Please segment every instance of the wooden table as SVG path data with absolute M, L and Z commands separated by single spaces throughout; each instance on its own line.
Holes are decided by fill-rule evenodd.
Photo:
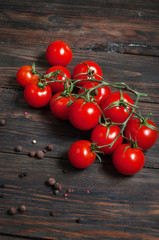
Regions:
M 24 101 L 23 90 L 16 81 L 16 72 L 22 65 L 30 65 L 35 62 L 38 70 L 44 72 L 50 67 L 45 58 L 45 52 L 48 45 L 55 40 L 63 40 L 70 46 L 73 52 L 73 60 L 67 67 L 72 73 L 75 66 L 83 60 L 95 61 L 102 69 L 105 80 L 109 82 L 121 81 L 137 91 L 149 94 L 147 98 L 141 98 L 139 105 L 144 116 L 152 112 L 152 119 L 159 127 L 159 0 L 140 0 L 126 1 L 116 0 L 106 1 L 102 0 L 72 1 L 60 0 L 28 1 L 8 0 L 0 1 L 0 118 L 6 120 L 6 125 L 0 127 L 0 240 L 35 239 L 134 239 L 155 240 L 159 239 L 159 141 L 152 148 L 145 152 L 146 161 L 143 169 L 134 176 L 126 177 L 119 174 L 114 168 L 110 157 L 103 156 L 101 164 L 97 159 L 88 169 L 78 170 L 72 167 L 68 160 L 68 150 L 72 143 L 81 139 L 89 140 L 90 131 L 81 131 L 76 129 L 67 121 L 60 121 L 52 115 L 48 106 L 40 109 L 33 109 Z M 62 190 L 59 195 L 54 194 L 53 189 L 45 184 L 46 180 L 53 176 L 62 186 Z M 49 144 L 53 144 L 55 149 L 46 152 L 44 158 L 40 159 L 28 156 L 28 152 L 43 150 Z M 12 207 L 17 209 L 22 205 L 27 206 L 27 211 L 23 213 L 18 212 L 12 216 L 7 213 L 8 209 Z M 73 190 L 66 199 L 64 195 L 70 187 Z M 19 144 L 24 149 L 19 152 L 14 150 Z M 55 216 L 49 215 L 52 210 Z M 35 145 L 31 142 L 36 139 Z

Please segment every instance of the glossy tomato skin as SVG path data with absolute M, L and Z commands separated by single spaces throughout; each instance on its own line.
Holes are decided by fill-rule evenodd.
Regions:
M 50 65 L 54 66 L 55 65 L 66 66 L 71 62 L 72 58 L 72 51 L 68 45 L 65 42 L 61 41 L 53 41 L 48 47 L 46 51 L 46 58 Z
M 73 79 L 78 79 L 83 80 L 81 79 L 86 79 L 86 81 L 80 81 L 75 84 L 78 86 L 82 86 L 87 83 L 90 78 L 91 77 L 87 74 L 81 74 L 83 73 L 87 73 L 88 71 L 88 65 L 90 69 L 90 70 L 94 72 L 94 74 L 98 74 L 100 76 L 94 75 L 94 77 L 97 81 L 98 80 L 102 81 L 103 74 L 101 68 L 100 69 L 99 65 L 92 61 L 84 61 L 76 65 L 73 71 Z M 79 74 L 81 75 L 78 75 Z
M 151 129 L 148 124 L 150 124 L 156 128 L 157 130 L 157 127 L 152 121 L 148 119 L 146 122 L 146 124 L 142 124 L 140 120 L 136 118 L 132 119 L 131 119 L 128 123 L 125 130 L 125 135 L 127 138 L 131 138 L 132 140 L 137 141 L 138 147 L 142 149 L 142 150 L 146 150 L 152 147 L 155 143 L 158 137 L 158 131 Z
M 111 91 L 110 87 L 106 86 L 102 86 L 104 87 L 101 87 L 97 89 L 96 89 L 94 97 L 98 103 L 100 105 L 102 101 L 108 97 L 110 95 Z M 82 87 L 86 89 L 90 89 L 100 84 L 96 82 L 89 82 L 85 84 Z M 78 93 L 79 94 L 85 91 L 82 89 L 80 89 Z
M 119 127 L 115 125 L 113 126 L 109 126 L 109 127 L 99 124 L 92 130 L 90 138 L 92 143 L 96 143 L 97 146 L 102 146 L 107 145 L 112 143 L 120 133 L 120 131 L 121 131 Z M 124 138 L 120 135 L 117 140 L 116 140 L 111 148 L 108 146 L 100 148 L 100 152 L 101 151 L 105 154 L 109 154 L 113 153 L 113 152 L 118 146 L 122 144 L 123 139 Z
M 79 99 L 81 98 L 77 99 L 69 106 L 68 113 L 69 120 L 72 125 L 77 128 L 81 130 L 89 130 L 96 126 L 98 124 L 100 115 L 101 115 L 101 111 L 97 105 L 93 102 L 86 102 L 83 98 Z
M 52 91 L 50 86 L 45 86 L 43 90 L 37 85 L 38 81 L 37 83 L 36 81 L 29 84 L 28 84 L 24 90 L 24 97 L 28 104 L 33 107 L 35 108 L 39 108 L 43 107 L 48 104 L 52 96 Z
M 33 70 L 32 66 L 24 65 L 26 66 L 23 66 L 18 70 L 16 75 L 16 79 L 20 86 L 22 86 L 24 88 L 30 83 L 34 81 L 38 81 L 39 77 L 38 79 L 38 76 L 31 72 L 32 68 Z
M 106 108 L 112 104 L 117 101 L 120 101 L 121 97 L 121 93 L 119 92 L 113 92 L 104 100 L 103 100 L 101 104 L 101 108 L 106 118 L 110 118 L 112 122 L 117 123 L 123 123 L 128 118 L 130 113 L 131 113 L 131 109 L 128 105 L 127 109 L 123 106 L 115 106 L 108 109 Z M 128 94 L 124 93 L 123 94 L 123 98 L 125 102 L 129 103 L 134 105 L 134 101 L 132 99 Z
M 138 148 L 133 148 L 129 145 L 131 144 L 122 144 L 116 148 L 113 153 L 113 163 L 115 167 L 121 174 L 126 175 L 131 175 L 135 174 L 140 171 L 143 167 L 145 162 L 145 157 L 142 151 Z
M 68 104 L 71 100 L 73 101 L 75 97 L 74 98 L 71 94 L 69 97 L 65 96 L 62 96 L 63 92 L 58 92 L 60 93 L 56 93 L 51 99 L 50 104 L 50 109 L 54 116 L 62 120 L 67 120 L 68 118 Z
M 59 80 L 62 82 L 54 82 L 50 83 L 50 87 L 51 87 L 53 93 L 61 92 L 64 91 L 64 83 L 68 77 L 68 79 L 71 79 L 71 75 L 68 69 L 62 66 L 54 66 L 50 68 L 46 71 L 45 75 L 56 71 L 58 70 L 62 71 L 63 76 L 62 77 L 59 73 L 57 76 L 57 80 Z M 55 79 L 55 77 L 50 77 L 53 79 Z M 50 80 L 48 79 L 47 79 L 48 81 Z
M 72 144 L 70 148 L 68 153 L 68 157 L 70 162 L 74 167 L 82 169 L 87 167 L 91 165 L 95 160 L 96 156 L 96 154 L 92 152 L 91 147 L 91 142 L 90 142 L 86 140 L 80 140 Z

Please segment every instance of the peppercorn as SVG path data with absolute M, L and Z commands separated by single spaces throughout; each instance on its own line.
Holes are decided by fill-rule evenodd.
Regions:
M 44 156 L 44 152 L 40 150 L 40 152 L 39 150 L 36 154 L 37 158 L 42 159 Z
M 16 213 L 16 209 L 13 207 L 11 207 L 8 211 L 9 214 L 11 215 L 15 215 Z
M 52 151 L 54 148 L 53 144 L 50 144 L 46 147 L 48 151 Z
M 62 188 L 61 184 L 57 182 L 54 184 L 55 189 L 57 190 L 61 190 Z
M 0 125 L 2 126 L 6 125 L 6 121 L 4 119 L 0 119 Z
M 67 193 L 71 193 L 73 191 L 69 188 L 67 191 Z
M 26 206 L 23 205 L 18 208 L 19 212 L 23 213 L 24 211 L 25 213 L 27 209 Z
M 59 190 L 54 190 L 54 194 L 57 195 L 59 194 Z
M 29 154 L 30 155 L 28 156 L 35 157 L 36 153 L 35 151 L 30 151 Z
M 15 147 L 15 151 L 19 152 L 23 150 L 22 146 L 19 145 Z
M 53 186 L 55 185 L 56 181 L 54 178 L 49 178 L 47 181 L 48 185 Z

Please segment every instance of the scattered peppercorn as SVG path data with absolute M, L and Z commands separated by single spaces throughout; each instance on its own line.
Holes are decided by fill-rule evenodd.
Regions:
M 54 194 L 57 195 L 59 194 L 59 190 L 54 190 Z
M 4 119 L 0 119 L 0 125 L 2 126 L 6 125 L 6 121 Z
M 71 193 L 73 191 L 69 188 L 67 191 L 67 193 Z
M 22 213 L 25 212 L 26 212 L 27 209 L 26 206 L 23 205 L 19 207 L 18 210 L 18 211 Z
M 55 216 L 55 215 L 54 211 L 50 211 L 50 216 Z
M 5 188 L 6 187 L 5 184 L 0 184 L 0 188 Z
M 45 153 L 48 151 L 45 149 L 42 151 Z
M 54 148 L 53 144 L 49 144 L 46 148 L 48 151 L 52 151 Z
M 78 223 L 82 222 L 81 221 L 81 218 L 77 218 L 76 221 Z
M 16 213 L 16 209 L 13 207 L 11 207 L 8 211 L 9 214 L 11 215 L 15 215 Z
M 29 154 L 30 155 L 28 156 L 35 157 L 36 153 L 35 151 L 30 151 Z
M 22 146 L 19 145 L 15 147 L 15 151 L 19 152 L 23 150 Z
M 54 178 L 49 178 L 47 181 L 48 185 L 53 186 L 55 185 L 56 181 Z
M 63 173 L 67 173 L 68 171 L 69 170 L 65 169 L 64 168 Z
M 54 185 L 55 189 L 58 190 L 62 190 L 62 187 L 60 183 L 56 182 Z
M 26 172 L 21 173 L 19 174 L 19 178 L 22 178 L 27 176 L 29 174 Z
M 44 156 L 44 152 L 40 150 L 40 152 L 39 150 L 36 154 L 37 158 L 42 159 Z

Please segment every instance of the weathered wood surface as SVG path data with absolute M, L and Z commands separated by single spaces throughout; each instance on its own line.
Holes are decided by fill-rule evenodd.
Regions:
M 122 81 L 138 91 L 149 94 L 147 98 L 142 98 L 139 105 L 144 116 L 151 112 L 153 113 L 151 118 L 159 127 L 159 85 L 158 81 L 159 71 L 159 4 L 158 0 L 146 1 L 139 0 L 129 1 L 114 0 L 110 1 L 83 1 L 79 0 L 75 1 L 53 1 L 49 0 L 37 1 L 0 0 L 0 118 L 6 119 L 6 126 L 0 126 L 0 184 L 5 184 L 4 188 L 0 187 L 0 239 L 4 240 L 11 239 L 108 239 L 136 239 L 157 240 L 159 236 L 159 230 L 158 226 L 159 220 L 159 141 L 149 150 L 145 152 L 146 160 L 144 168 L 137 174 L 131 177 L 125 177 L 119 174 L 112 165 L 111 156 L 102 158 L 102 164 L 96 160 L 89 168 L 80 171 L 74 168 L 69 164 L 67 155 L 70 145 L 75 141 L 81 139 L 89 139 L 90 132 L 80 131 L 71 126 L 69 122 L 60 121 L 51 114 L 48 106 L 41 109 L 34 109 L 28 106 L 23 97 L 23 89 L 15 82 L 15 76 L 19 67 L 35 62 L 40 71 L 45 72 L 49 67 L 45 57 L 45 50 L 49 43 L 58 39 L 63 40 L 69 44 L 73 52 L 73 59 L 68 68 L 72 72 L 76 64 L 87 59 L 97 62 L 102 68 L 105 81 L 111 82 Z M 58 195 L 53 195 L 53 189 L 45 185 L 45 181 L 50 177 L 55 177 L 63 186 L 62 192 Z M 46 153 L 43 159 L 32 158 L 27 155 L 32 150 L 36 151 L 42 150 L 50 143 L 54 145 L 54 150 Z M 27 212 L 11 216 L 7 214 L 8 207 L 13 207 L 17 208 L 21 205 L 27 205 Z M 69 187 L 74 190 L 67 199 L 63 196 Z M 19 152 L 14 151 L 17 145 L 23 146 L 23 150 Z M 28 173 L 27 177 L 19 178 L 19 174 L 24 172 Z M 50 211 L 54 211 L 56 216 L 50 216 Z M 80 223 L 75 222 L 78 218 L 82 218 Z M 33 139 L 37 141 L 36 145 L 31 143 Z M 24 112 L 28 112 L 27 117 Z

